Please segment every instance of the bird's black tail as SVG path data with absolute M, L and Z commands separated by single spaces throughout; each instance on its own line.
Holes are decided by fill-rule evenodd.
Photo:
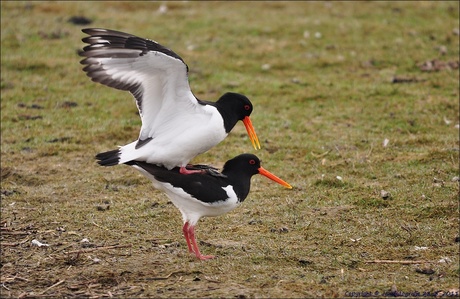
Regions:
M 99 160 L 98 163 L 102 166 L 112 166 L 117 165 L 119 164 L 120 156 L 120 152 L 117 148 L 117 150 L 113 150 L 97 154 L 95 157 Z

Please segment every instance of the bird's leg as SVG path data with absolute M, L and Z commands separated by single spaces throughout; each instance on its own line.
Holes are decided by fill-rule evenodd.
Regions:
M 190 253 L 194 253 L 190 240 L 189 233 L 189 223 L 187 222 L 185 222 L 183 228 L 183 233 L 186 240 L 189 252 Z
M 219 172 L 218 169 L 208 165 L 199 165 L 201 164 L 193 165 L 189 164 L 185 167 L 180 167 L 180 173 L 185 175 L 198 173 L 199 174 L 208 174 L 217 177 L 227 178 L 227 176 Z
M 205 173 L 205 170 L 190 170 L 183 166 L 181 166 L 179 171 L 181 175 L 182 174 L 187 175 L 191 174 L 195 174 L 199 173 L 200 174 Z
M 194 226 L 189 224 L 187 221 L 184 225 L 183 230 L 184 230 L 184 234 L 186 237 L 187 243 L 189 247 L 189 252 L 193 252 L 196 256 L 197 258 L 201 260 L 205 260 L 214 258 L 214 256 L 210 255 L 202 255 L 199 250 L 195 237 Z

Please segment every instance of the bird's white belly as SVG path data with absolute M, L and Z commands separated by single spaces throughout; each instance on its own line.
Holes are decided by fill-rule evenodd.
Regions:
M 226 213 L 236 208 L 239 204 L 237 197 L 232 188 L 229 186 L 223 188 L 227 193 L 229 197 L 224 201 L 220 201 L 213 203 L 208 203 L 202 202 L 188 194 L 180 188 L 176 188 L 167 183 L 161 183 L 163 191 L 165 192 L 176 207 L 181 211 L 184 222 L 187 221 L 193 225 L 195 225 L 201 217 L 215 217 Z M 159 186 L 154 183 L 155 188 Z
M 136 142 L 121 147 L 120 164 L 131 160 L 144 161 L 149 163 L 161 165 L 169 169 L 178 166 L 186 166 L 187 163 L 196 156 L 207 151 L 214 146 L 221 142 L 227 135 L 224 128 L 222 118 L 215 115 L 191 115 L 189 119 L 184 118 L 182 122 L 177 122 L 177 120 L 173 122 L 163 124 L 162 132 L 158 133 L 152 132 L 153 139 L 138 149 L 135 149 Z M 188 125 L 193 119 L 194 126 Z
M 152 145 L 148 150 L 146 162 L 151 163 L 160 163 L 167 168 L 170 169 L 176 166 L 184 166 L 192 159 L 196 156 L 207 151 L 222 141 L 227 135 L 224 130 L 216 126 L 205 126 L 189 128 L 184 127 L 180 127 L 170 131 L 170 136 L 163 135 L 153 139 L 152 141 Z

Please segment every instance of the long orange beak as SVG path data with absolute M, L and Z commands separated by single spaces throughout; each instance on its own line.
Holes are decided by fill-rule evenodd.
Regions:
M 286 182 L 268 171 L 262 167 L 261 166 L 258 170 L 261 175 L 265 176 L 270 179 L 282 185 L 287 188 L 292 189 L 292 186 Z
M 253 146 L 256 150 L 261 148 L 259 141 L 254 128 L 250 119 L 249 116 L 246 116 L 243 120 L 243 122 L 245 126 L 250 139 Z

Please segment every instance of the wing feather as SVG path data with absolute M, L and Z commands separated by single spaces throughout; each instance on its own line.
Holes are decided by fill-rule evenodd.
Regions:
M 180 56 L 171 50 L 152 40 L 145 39 L 129 34 L 117 31 L 97 28 L 83 29 L 89 36 L 81 40 L 88 44 L 80 55 L 85 58 L 80 63 L 86 66 L 82 69 L 94 81 L 114 88 L 131 92 L 135 99 L 142 121 L 142 126 L 139 137 L 140 141 L 155 137 L 156 133 L 162 129 L 162 122 L 171 118 L 177 117 L 183 114 L 193 114 L 199 104 L 190 89 L 188 78 L 188 67 Z

